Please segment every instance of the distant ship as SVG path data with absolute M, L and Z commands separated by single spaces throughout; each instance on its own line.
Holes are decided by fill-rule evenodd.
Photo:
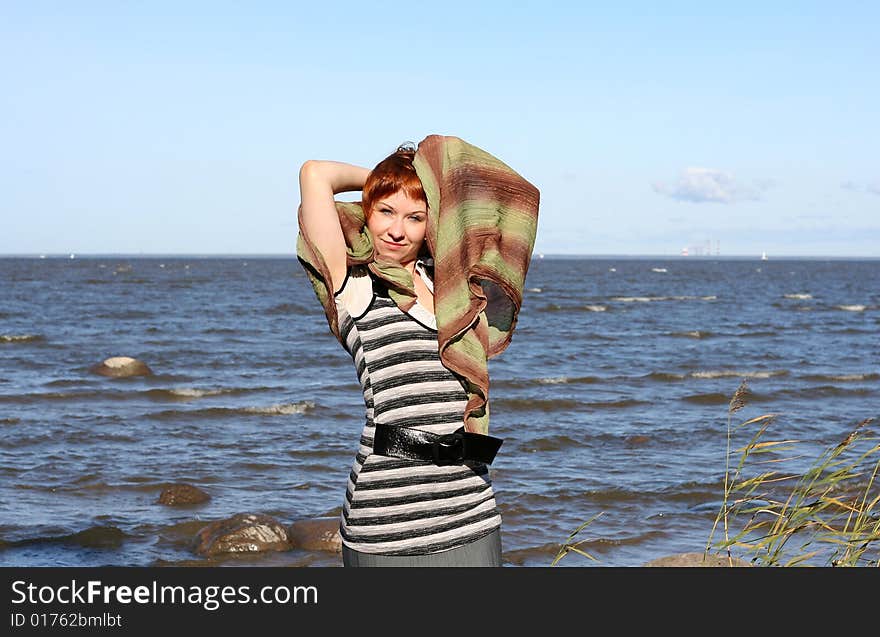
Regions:
M 761 260 L 765 261 L 768 260 L 768 257 L 765 251 L 762 252 Z

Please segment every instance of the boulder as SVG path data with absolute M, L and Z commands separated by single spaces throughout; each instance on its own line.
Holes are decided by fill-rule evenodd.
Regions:
M 158 503 L 164 505 L 173 506 L 199 504 L 209 501 L 211 497 L 208 493 L 194 486 L 184 483 L 179 483 L 166 486 L 162 491 L 158 499 Z
M 90 368 L 92 372 L 103 376 L 119 378 L 120 377 L 149 376 L 153 374 L 152 370 L 144 362 L 130 357 L 122 356 L 107 358 L 99 364 L 95 365 Z
M 736 557 L 729 558 L 725 556 L 700 553 L 685 553 L 659 558 L 646 563 L 643 567 L 748 567 L 752 565 L 748 562 Z
M 226 553 L 247 553 L 273 551 L 285 551 L 291 548 L 287 529 L 273 517 L 261 514 L 239 513 L 231 518 L 210 523 L 198 532 L 195 541 L 195 552 L 201 555 L 210 556 Z
M 292 547 L 312 551 L 325 551 L 337 553 L 342 553 L 342 543 L 339 531 L 340 518 L 336 517 L 324 517 L 297 521 L 291 524 L 288 531 Z

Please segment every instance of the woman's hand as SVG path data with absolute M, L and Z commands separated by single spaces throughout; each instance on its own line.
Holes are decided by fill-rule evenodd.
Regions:
M 323 256 L 330 272 L 331 280 L 327 282 L 334 293 L 338 286 L 344 281 L 347 268 L 346 245 L 335 204 L 334 195 L 343 192 L 362 190 L 370 169 L 340 162 L 320 160 L 307 160 L 300 169 L 299 178 L 301 201 L 299 216 L 300 229 L 305 232 L 315 246 Z

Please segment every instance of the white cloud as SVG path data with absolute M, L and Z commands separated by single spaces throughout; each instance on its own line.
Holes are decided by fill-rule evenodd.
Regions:
M 761 193 L 772 185 L 772 180 L 762 180 L 754 186 L 748 186 L 737 182 L 732 174 L 712 168 L 694 167 L 687 167 L 681 174 L 677 182 L 668 187 L 665 183 L 653 183 L 653 189 L 658 193 L 674 199 L 699 203 L 708 202 L 729 204 L 739 201 L 754 200 L 760 199 Z

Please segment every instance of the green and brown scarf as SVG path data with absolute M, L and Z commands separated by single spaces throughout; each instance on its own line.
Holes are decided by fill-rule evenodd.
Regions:
M 446 367 L 464 379 L 469 399 L 464 414 L 465 430 L 487 435 L 489 422 L 488 394 L 489 390 L 488 359 L 500 354 L 509 346 L 522 303 L 523 289 L 536 237 L 540 191 L 496 157 L 456 137 L 429 135 L 418 145 L 413 164 L 427 196 L 427 243 L 434 260 L 434 301 L 440 359 Z M 397 264 L 376 260 L 360 202 L 335 202 L 348 249 L 348 265 L 366 264 L 372 273 L 387 283 L 390 296 L 402 311 L 408 311 L 417 300 L 410 272 Z M 300 226 L 296 252 L 323 307 L 332 333 L 342 342 L 327 264 Z

